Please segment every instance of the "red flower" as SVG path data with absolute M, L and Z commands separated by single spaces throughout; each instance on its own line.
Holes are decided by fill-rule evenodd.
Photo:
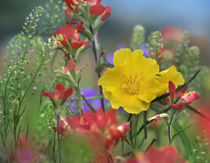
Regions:
M 66 17 L 71 19 L 73 17 L 73 13 L 71 9 L 69 8 L 67 8 L 64 13 L 66 16 Z
M 88 47 L 89 45 L 90 44 L 86 41 L 83 40 L 78 42 L 73 42 L 72 41 L 71 46 L 73 49 L 77 49 L 83 47 Z
M 176 92 L 176 88 L 174 84 L 170 81 L 169 82 L 169 92 L 171 100 L 172 100 L 176 97 L 177 98 L 179 97 L 180 98 L 180 102 L 176 104 L 172 104 L 173 107 L 179 110 L 183 109 L 183 107 L 190 104 L 194 101 L 200 98 L 200 96 L 193 91 L 189 91 L 187 94 L 186 92 L 188 88 L 189 87 L 184 88 L 185 90 L 182 89 Z
M 104 6 L 100 4 L 97 4 L 90 7 L 90 14 L 92 15 L 99 16 L 103 14 L 105 10 L 105 7 Z
M 66 36 L 60 33 L 54 33 L 53 35 L 55 40 L 55 44 L 57 47 L 58 48 L 62 48 L 63 46 L 67 46 L 68 44 L 68 42 Z
M 71 73 L 69 72 L 76 69 L 78 72 L 80 70 L 80 66 L 77 66 L 73 59 L 73 58 L 69 60 L 68 65 L 69 66 L 62 67 L 61 72 L 65 74 Z
M 89 134 L 93 136 L 93 144 L 97 143 L 98 142 L 94 141 L 96 138 L 103 142 L 106 149 L 111 149 L 115 143 L 116 144 L 120 140 L 125 138 L 125 133 L 130 130 L 130 126 L 126 123 L 122 123 L 122 124 L 118 126 L 117 123 L 116 110 L 112 109 L 113 110 L 109 110 L 106 114 L 104 111 L 100 110 L 95 113 L 89 112 L 85 112 L 82 117 L 80 115 L 76 117 L 71 118 L 68 116 L 66 116 L 66 121 L 69 125 L 71 127 L 72 131 L 76 131 L 80 133 L 81 134 Z M 63 131 L 61 127 L 62 132 L 63 134 Z M 96 145 L 97 146 L 100 144 Z
M 71 96 L 73 92 L 73 88 L 71 87 L 67 89 L 65 89 L 65 87 L 60 83 L 58 83 L 55 87 L 54 91 L 52 92 L 43 92 L 42 95 L 48 97 L 53 100 L 57 101 L 61 100 L 65 100 L 70 96 Z
M 75 32 L 74 27 L 72 25 L 66 24 L 66 26 L 64 27 L 60 27 L 59 25 L 58 30 L 58 32 L 63 35 L 68 39 L 66 40 L 73 40 L 71 39 L 75 40 L 78 40 L 79 38 L 78 34 L 80 33 Z
M 112 109 L 113 110 L 110 110 L 106 113 L 102 110 L 97 111 L 96 113 L 88 112 L 83 113 L 83 116 L 79 115 L 75 117 L 72 118 L 68 116 L 66 116 L 66 121 L 70 127 L 71 129 L 72 130 L 67 130 L 71 133 L 78 134 L 81 136 L 83 136 L 91 139 L 91 145 L 92 145 L 95 156 L 94 162 L 104 162 L 104 163 L 108 162 L 109 159 L 110 163 L 112 163 L 113 162 L 112 157 L 110 152 L 113 146 L 114 147 L 121 140 L 125 138 L 125 133 L 130 130 L 130 125 L 126 123 L 122 123 L 121 125 L 117 125 L 117 121 L 116 110 Z M 60 131 L 65 134 L 67 132 L 63 131 L 63 126 L 67 128 L 69 128 L 65 125 L 61 125 Z M 55 127 L 52 128 L 56 129 Z
M 68 7 L 72 10 L 75 10 L 73 9 L 77 8 L 78 4 L 79 4 L 79 0 L 65 0 L 66 3 Z
M 155 147 L 148 148 L 150 149 L 144 154 L 141 153 L 136 156 L 135 158 L 131 158 L 128 162 L 129 163 L 187 163 L 180 155 L 178 151 L 174 147 L 171 146 L 165 147 L 160 150 L 159 150 Z
M 102 21 L 106 21 L 111 14 L 112 9 L 111 8 L 110 6 L 105 6 L 105 10 L 104 17 L 103 16 Z
M 210 113 L 209 106 L 205 107 L 207 106 L 201 108 L 202 112 L 206 117 L 207 118 L 205 118 L 201 116 L 196 115 L 195 120 L 196 118 L 196 125 L 199 132 L 200 130 L 200 133 L 208 139 L 209 142 L 210 140 Z

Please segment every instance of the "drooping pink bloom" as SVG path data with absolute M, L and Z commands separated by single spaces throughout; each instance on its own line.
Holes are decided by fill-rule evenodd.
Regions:
M 169 82 L 169 92 L 171 100 L 175 99 L 175 97 L 178 98 L 180 98 L 179 103 L 173 104 L 171 105 L 175 108 L 179 110 L 182 110 L 184 106 L 191 104 L 192 102 L 200 98 L 200 96 L 193 91 L 186 92 L 188 88 L 188 87 L 182 89 L 176 92 L 176 88 L 174 84 L 170 81 Z
M 71 96 L 73 92 L 73 88 L 71 87 L 67 89 L 64 89 L 66 88 L 62 85 L 64 84 L 58 83 L 55 87 L 53 92 L 43 92 L 42 95 L 50 98 L 51 99 L 56 101 L 65 100 L 70 96 Z
M 130 163 L 187 163 L 187 161 L 185 161 L 176 149 L 176 148 L 172 146 L 168 146 L 161 149 L 160 150 L 155 147 L 150 147 L 148 151 L 144 154 L 143 153 L 139 153 L 136 157 L 132 158 L 127 162 Z

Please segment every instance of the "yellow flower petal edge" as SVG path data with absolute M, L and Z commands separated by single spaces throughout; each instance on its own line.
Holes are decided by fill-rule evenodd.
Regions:
M 127 113 L 137 114 L 141 112 L 149 109 L 151 101 L 160 96 L 164 94 L 168 89 L 168 82 L 172 81 L 176 86 L 184 84 L 184 79 L 181 73 L 176 70 L 175 66 L 171 66 L 171 67 L 161 72 L 159 70 L 159 66 L 154 59 L 143 57 L 143 50 L 136 50 L 132 52 L 130 49 L 126 48 L 127 49 L 123 49 L 117 50 L 114 54 L 114 59 L 113 57 L 114 66 L 112 69 L 108 68 L 98 81 L 98 85 L 102 85 L 104 96 L 107 100 L 109 100 L 113 108 L 118 109 L 122 106 Z

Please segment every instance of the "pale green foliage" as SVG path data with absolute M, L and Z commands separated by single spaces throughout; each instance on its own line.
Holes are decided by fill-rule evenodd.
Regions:
M 42 20 L 41 28 L 40 29 L 40 33 L 47 35 L 48 38 L 52 34 L 57 31 L 57 27 L 63 23 L 63 24 L 65 23 L 64 6 L 63 0 L 46 0 L 46 4 L 44 8 L 45 8 L 44 14 Z
M 140 48 L 140 46 L 144 43 L 145 31 L 144 27 L 141 25 L 136 25 L 133 30 L 133 32 L 131 42 L 131 47 L 132 49 L 136 49 Z
M 156 57 L 156 55 L 159 51 L 159 49 L 163 48 L 162 38 L 162 34 L 158 31 L 155 31 L 154 33 L 153 31 L 149 37 L 149 48 L 150 54 L 152 57 Z
M 22 33 L 16 35 L 10 42 L 7 48 L 7 54 L 5 57 L 5 63 L 7 67 L 7 71 L 3 72 L 3 77 L 1 81 L 0 98 L 1 103 L 0 104 L 2 109 L 3 114 L 0 115 L 0 119 L 2 119 L 0 126 L 4 126 L 0 128 L 1 140 L 6 149 L 6 144 L 9 134 L 12 133 L 14 138 L 13 139 L 14 145 L 16 144 L 20 133 L 27 132 L 22 121 L 23 113 L 32 106 L 26 100 L 26 98 L 30 97 L 30 92 L 36 90 L 36 85 L 38 85 L 38 78 L 41 74 L 41 72 L 45 66 L 49 62 L 51 55 L 52 47 L 52 43 L 50 38 L 46 43 L 39 37 L 35 37 L 36 32 L 38 27 L 38 23 L 43 12 L 43 8 L 40 6 L 34 9 L 29 15 L 26 19 L 26 21 L 24 24 Z M 36 61 L 34 62 L 34 58 Z

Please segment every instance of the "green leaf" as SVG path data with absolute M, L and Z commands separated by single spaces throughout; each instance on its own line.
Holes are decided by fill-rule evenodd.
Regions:
M 95 113 L 96 112 L 94 108 L 88 101 L 86 98 L 84 98 L 86 97 L 81 94 L 82 97 L 85 102 L 88 106 L 91 111 Z
M 103 63 L 99 65 L 98 65 L 95 70 L 99 75 L 103 70 L 105 67 L 113 67 L 113 65 L 109 63 Z
M 180 139 L 184 148 L 185 153 L 184 155 L 185 159 L 190 160 L 192 158 L 192 154 L 191 149 L 193 148 L 188 137 L 187 136 L 184 131 L 180 132 L 182 129 L 182 128 L 179 123 L 175 122 L 174 122 L 172 126 L 174 130 L 178 133 L 179 131 L 179 134 L 177 135 Z

